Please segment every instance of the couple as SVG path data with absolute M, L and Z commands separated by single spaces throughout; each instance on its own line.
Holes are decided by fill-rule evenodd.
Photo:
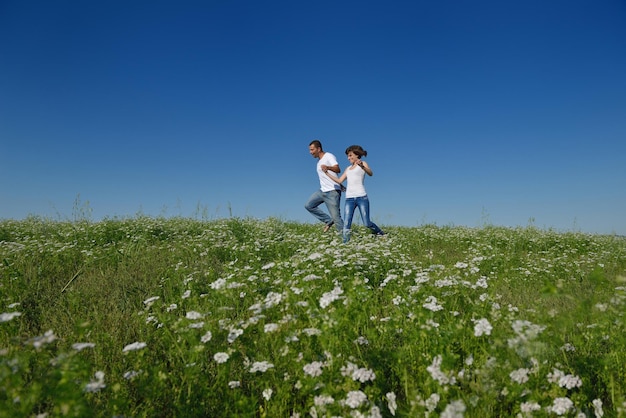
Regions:
M 309 152 L 313 157 L 318 159 L 317 168 L 321 189 L 315 192 L 309 199 L 305 207 L 311 214 L 325 224 L 324 230 L 325 232 L 334 224 L 338 231 L 342 233 L 344 244 L 350 240 L 351 225 L 356 208 L 358 207 L 365 226 L 377 235 L 384 235 L 383 231 L 369 219 L 369 201 L 364 185 L 364 178 L 365 174 L 372 176 L 373 172 L 367 163 L 360 158 L 367 156 L 367 152 L 359 145 L 353 145 L 347 148 L 345 152 L 351 165 L 345 171 L 341 177 L 336 176 L 341 170 L 334 155 L 329 152 L 324 152 L 320 140 L 313 140 L 309 145 Z M 346 190 L 345 211 L 346 221 L 345 226 L 340 214 L 340 199 L 342 190 Z M 330 216 L 318 207 L 324 202 L 328 209 Z M 347 191 L 341 184 L 347 179 Z

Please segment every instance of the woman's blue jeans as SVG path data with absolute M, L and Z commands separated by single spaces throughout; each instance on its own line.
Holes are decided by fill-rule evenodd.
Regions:
M 343 243 L 348 242 L 350 239 L 352 221 L 357 207 L 359 209 L 364 225 L 374 233 L 380 235 L 384 234 L 382 230 L 374 223 L 370 220 L 369 211 L 369 200 L 366 194 L 366 196 L 345 199 L 345 219 L 343 233 Z

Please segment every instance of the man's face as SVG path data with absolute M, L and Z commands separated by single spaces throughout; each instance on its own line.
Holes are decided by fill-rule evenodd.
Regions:
M 320 149 L 321 148 L 317 147 L 313 144 L 309 146 L 309 151 L 311 155 L 315 158 L 317 158 L 319 157 Z

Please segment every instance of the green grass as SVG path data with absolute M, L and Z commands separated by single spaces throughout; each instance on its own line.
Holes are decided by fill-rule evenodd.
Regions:
M 334 231 L 323 234 L 319 226 L 275 220 L 231 219 L 204 221 L 181 218 L 170 219 L 141 217 L 129 219 L 54 221 L 37 218 L 0 221 L 0 417 L 33 416 L 265 416 L 270 417 L 393 416 L 501 417 L 552 416 L 626 417 L 626 340 L 624 317 L 626 298 L 626 241 L 623 237 L 565 233 L 528 228 L 386 227 L 387 236 L 379 239 L 356 225 L 352 240 L 345 245 Z

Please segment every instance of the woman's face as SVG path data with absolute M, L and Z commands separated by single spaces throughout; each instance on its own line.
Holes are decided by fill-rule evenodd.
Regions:
M 351 151 L 347 154 L 347 157 L 350 163 L 353 164 L 359 159 L 358 156 Z

